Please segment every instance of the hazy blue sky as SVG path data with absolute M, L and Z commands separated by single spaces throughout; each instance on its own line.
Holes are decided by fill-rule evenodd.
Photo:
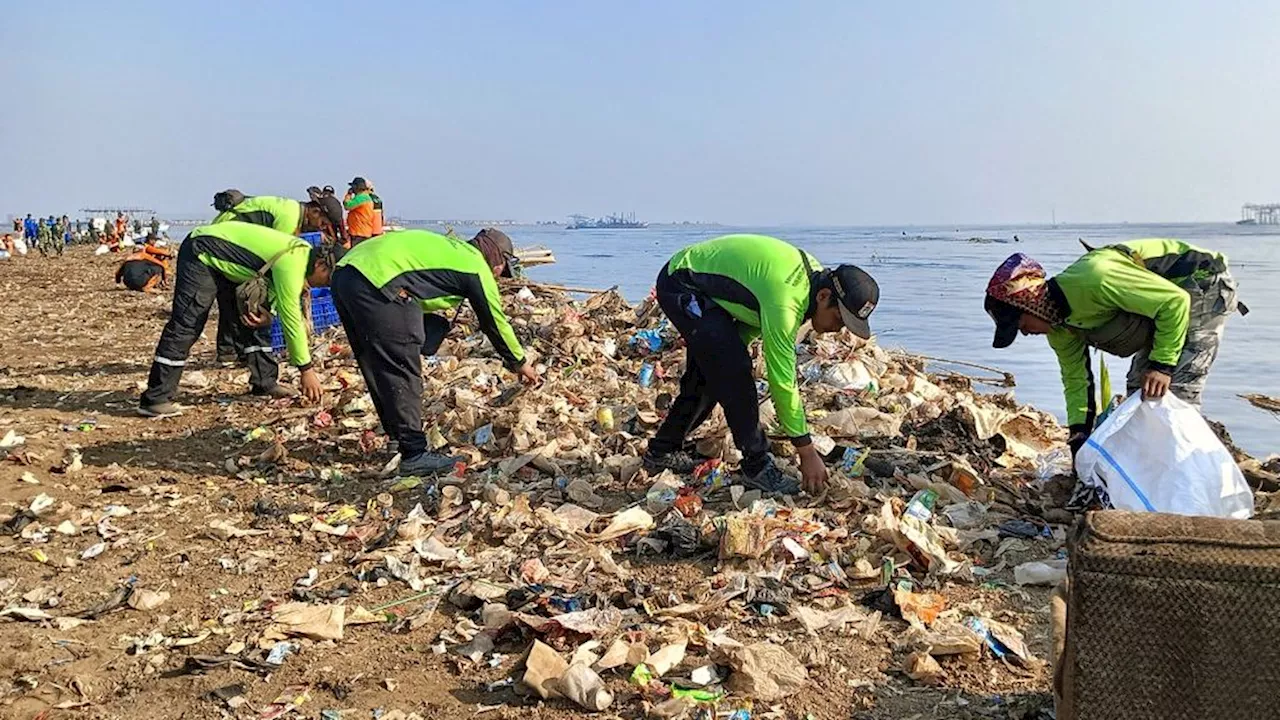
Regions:
M 342 185 L 357 173 L 373 179 L 392 213 L 415 217 L 562 218 L 566 213 L 635 210 L 641 217 L 769 224 L 795 221 L 842 224 L 1048 222 L 1053 207 L 1067 221 L 1234 219 L 1244 201 L 1280 201 L 1280 2 L 891 2 L 817 1 L 351 2 L 65 2 L 6 3 L 0 35 L 0 85 L 8 102 L 0 118 L 0 212 L 69 212 L 90 203 L 140 203 L 172 212 L 204 212 L 215 190 L 232 185 L 250 193 L 299 195 L 310 183 Z

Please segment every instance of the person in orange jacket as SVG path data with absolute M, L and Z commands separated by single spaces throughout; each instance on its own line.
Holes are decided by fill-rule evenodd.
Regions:
M 155 245 L 157 239 L 155 235 L 149 235 L 146 242 L 141 248 L 124 259 L 118 267 L 115 278 L 116 282 L 123 284 L 130 290 L 149 293 L 157 293 L 166 283 L 173 254 L 169 249 Z
M 351 182 L 343 204 L 347 214 L 347 235 L 352 247 L 380 233 L 380 226 L 376 228 L 377 220 L 377 214 L 375 205 L 368 182 L 362 177 L 355 177 Z

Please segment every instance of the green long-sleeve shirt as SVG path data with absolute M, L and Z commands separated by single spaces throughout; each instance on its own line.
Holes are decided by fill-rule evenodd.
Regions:
M 477 317 L 480 327 L 509 368 L 514 369 L 523 365 L 525 354 L 502 308 L 500 294 L 492 271 L 480 251 L 468 243 L 424 230 L 403 230 L 384 234 L 359 243 L 344 255 L 336 267 L 353 267 L 394 302 L 408 297 L 417 302 L 425 313 L 458 307 L 464 299 L 468 301 Z
M 684 248 L 676 253 L 667 264 L 668 273 L 683 284 L 706 296 L 728 312 L 739 324 L 739 334 L 748 346 L 756 337 L 761 337 L 768 383 L 781 430 L 802 445 L 808 441 L 807 423 L 796 377 L 796 338 L 800 327 L 811 315 L 811 274 L 823 269 L 814 257 L 779 239 L 761 235 L 740 234 L 720 237 Z
M 270 281 L 270 294 L 274 311 L 280 319 L 290 363 L 302 369 L 311 365 L 307 331 L 302 306 L 302 294 L 306 288 L 306 274 L 311 248 L 307 243 L 292 235 L 259 225 L 235 221 L 225 221 L 195 228 L 184 242 L 196 242 L 197 255 L 200 261 L 237 284 L 248 281 L 272 258 L 287 248 L 291 249 L 278 259 L 267 274 Z
M 278 231 L 293 235 L 297 234 L 301 227 L 302 211 L 300 201 L 289 198 L 270 196 L 251 196 L 230 210 L 221 213 L 211 221 L 215 224 L 228 221 L 238 221 L 272 228 Z
M 1051 331 L 1048 339 L 1058 358 L 1070 425 L 1088 424 L 1092 421 L 1091 370 L 1084 332 L 1101 327 L 1122 311 L 1151 318 L 1155 327 L 1153 343 L 1148 356 L 1153 365 L 1171 370 L 1178 363 L 1188 331 L 1190 296 L 1180 285 L 1207 274 L 1215 274 L 1226 269 L 1226 257 L 1177 240 L 1144 238 L 1091 251 L 1053 278 L 1068 303 L 1070 312 L 1064 323 Z

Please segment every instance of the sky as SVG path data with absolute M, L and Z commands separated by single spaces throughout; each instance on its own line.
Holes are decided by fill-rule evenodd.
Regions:
M 373 180 L 391 215 L 409 218 L 562 219 L 568 214 L 633 211 L 643 219 L 756 224 L 937 225 L 1069 222 L 1234 220 L 1243 202 L 1280 202 L 1280 97 L 1280 3 L 1172 0 L 1058 3 L 1017 1 L 885 3 L 848 0 L 648 0 L 439 2 L 396 0 L 362 3 L 223 0 L 217 3 L 50 0 L 7 4 L 0 32 L 0 84 L 8 101 L 0 113 L 0 213 L 68 213 L 85 206 L 137 204 L 172 214 L 202 214 L 219 188 L 301 197 L 309 184 L 344 186 L 356 174 Z

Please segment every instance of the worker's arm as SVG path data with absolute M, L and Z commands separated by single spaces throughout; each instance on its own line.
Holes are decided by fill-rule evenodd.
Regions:
M 305 276 L 308 253 L 306 247 L 290 251 L 276 263 L 271 269 L 273 297 L 273 305 L 280 320 L 290 363 L 302 370 L 310 368 L 311 364 L 308 335 L 302 305 L 302 294 L 306 287 Z
M 778 422 L 783 432 L 790 437 L 794 446 L 801 447 L 811 444 L 802 399 L 799 392 L 796 376 L 796 360 L 795 341 L 800 321 L 795 312 L 780 303 L 775 302 L 762 309 L 760 315 L 762 326 L 760 332 L 767 379 Z
M 462 295 L 466 297 L 477 317 L 479 327 L 488 338 L 509 369 L 516 370 L 524 364 L 525 353 L 502 309 L 500 293 L 496 281 L 490 272 L 482 270 L 467 276 L 466 286 Z
M 1087 346 L 1083 339 L 1074 332 L 1065 328 L 1055 328 L 1048 335 L 1048 342 L 1057 355 L 1064 392 L 1068 423 L 1073 433 L 1081 430 L 1086 434 L 1091 433 L 1096 416 L 1096 407 L 1094 381 Z
M 1190 299 L 1187 292 L 1157 274 L 1126 260 L 1112 264 L 1098 288 L 1100 300 L 1118 309 L 1154 319 L 1155 328 L 1153 344 L 1148 356 L 1152 367 L 1170 374 L 1179 361 L 1188 330 L 1190 311 Z
M 367 193 L 362 193 L 347 197 L 344 201 L 344 208 L 349 211 L 359 206 L 367 203 L 372 209 L 372 200 Z

